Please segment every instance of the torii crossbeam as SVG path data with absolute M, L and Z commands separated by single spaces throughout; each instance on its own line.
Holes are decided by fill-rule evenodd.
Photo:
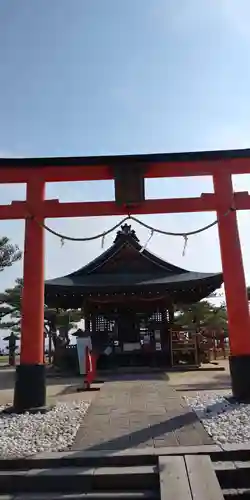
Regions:
M 233 192 L 232 175 L 250 173 L 250 150 L 242 150 L 187 153 L 71 158 L 0 159 L 0 183 L 27 183 L 26 201 L 14 201 L 9 205 L 0 205 L 0 219 L 25 219 L 24 274 L 24 286 L 22 300 L 22 321 L 20 366 L 17 367 L 14 401 L 14 411 L 25 411 L 43 407 L 46 402 L 46 390 L 44 356 L 44 233 L 43 224 L 46 218 L 97 216 L 137 214 L 196 212 L 213 211 L 217 212 L 222 265 L 228 314 L 230 345 L 230 364 L 233 394 L 239 400 L 250 400 L 250 326 L 248 302 L 236 214 L 237 210 L 250 210 L 250 195 L 246 192 Z M 116 201 L 62 203 L 58 200 L 45 200 L 45 182 L 60 182 L 101 180 L 114 179 L 116 188 Z M 193 198 L 157 199 L 146 200 L 144 193 L 144 178 L 181 177 L 188 176 L 213 176 L 214 192 Z

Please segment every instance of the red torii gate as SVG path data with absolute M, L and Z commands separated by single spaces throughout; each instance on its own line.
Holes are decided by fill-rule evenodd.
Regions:
M 25 219 L 24 282 L 22 301 L 21 365 L 17 367 L 13 411 L 20 411 L 43 407 L 46 402 L 46 390 L 44 356 L 44 234 L 43 222 L 47 218 L 122 215 L 133 214 L 172 213 L 216 211 L 218 219 L 218 226 L 228 314 L 231 353 L 230 364 L 233 395 L 240 400 L 250 399 L 250 326 L 248 302 L 236 214 L 236 210 L 250 210 L 250 195 L 246 192 L 233 192 L 232 175 L 250 173 L 250 150 L 227 151 L 99 157 L 16 159 L 0 159 L 0 183 L 27 183 L 26 201 L 14 201 L 9 205 L 0 205 L 0 219 Z M 116 201 L 62 203 L 57 199 L 45 200 L 45 182 L 61 182 L 114 179 L 116 184 Z M 214 193 L 204 194 L 195 198 L 157 199 L 147 200 L 144 197 L 144 178 L 199 176 L 209 175 L 213 177 Z

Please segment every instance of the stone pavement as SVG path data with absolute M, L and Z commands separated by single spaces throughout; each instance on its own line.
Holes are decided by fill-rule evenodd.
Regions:
M 193 411 L 189 409 L 184 400 L 163 378 L 154 376 L 154 379 L 146 378 L 136 378 L 132 380 L 121 379 L 116 381 L 108 381 L 104 383 L 89 409 L 77 434 L 72 450 L 87 450 L 91 451 L 106 450 L 119 450 L 131 448 L 201 445 L 213 443 Z

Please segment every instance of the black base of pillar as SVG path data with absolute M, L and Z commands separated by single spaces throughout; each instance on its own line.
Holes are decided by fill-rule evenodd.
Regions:
M 33 412 L 40 411 L 45 411 L 46 406 L 46 368 L 44 364 L 30 365 L 22 364 L 16 367 L 16 376 L 13 407 L 13 412 L 20 413 L 27 411 Z
M 82 387 L 78 387 L 77 390 L 77 392 L 96 392 L 100 391 L 100 388 L 98 387 L 92 387 L 89 385 L 85 385 L 85 383 Z
M 232 392 L 234 400 L 241 402 L 250 402 L 250 354 L 246 355 L 230 356 L 229 361 L 231 375 L 232 387 Z

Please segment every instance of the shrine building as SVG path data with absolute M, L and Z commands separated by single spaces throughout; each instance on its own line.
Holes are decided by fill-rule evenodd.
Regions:
M 174 330 L 174 312 L 179 305 L 195 303 L 207 297 L 222 285 L 223 279 L 222 273 L 203 273 L 190 271 L 173 265 L 156 256 L 141 245 L 135 232 L 130 225 L 124 224 L 118 232 L 113 244 L 103 253 L 84 267 L 68 275 L 54 279 L 45 282 L 45 303 L 49 308 L 82 309 L 86 331 L 91 334 L 93 348 L 98 354 L 98 368 L 125 366 L 152 366 L 171 367 L 175 362 L 171 334 Z M 179 356 L 184 355 L 186 345 L 182 345 Z M 194 357 L 189 364 L 198 364 Z

